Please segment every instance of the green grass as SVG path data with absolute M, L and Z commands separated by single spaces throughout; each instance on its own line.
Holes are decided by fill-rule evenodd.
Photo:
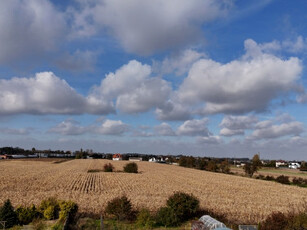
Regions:
M 261 172 L 269 172 L 274 173 L 285 174 L 290 175 L 303 176 L 307 177 L 307 173 L 306 173 L 299 171 L 293 171 L 293 172 L 286 170 L 281 169 L 267 168 L 260 168 L 262 169 L 258 170 L 259 174 Z

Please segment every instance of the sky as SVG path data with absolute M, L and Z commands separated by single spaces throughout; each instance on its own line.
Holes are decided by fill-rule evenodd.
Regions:
M 107 152 L 157 154 L 178 154 L 217 157 L 251 157 L 258 152 L 263 159 L 307 160 L 307 74 L 306 70 L 307 60 L 307 2 L 303 0 L 166 0 L 0 0 L 0 146 L 59 150 L 91 149 L 96 152 Z

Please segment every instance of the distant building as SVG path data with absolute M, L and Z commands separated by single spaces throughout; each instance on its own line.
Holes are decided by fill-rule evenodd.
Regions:
M 290 162 L 288 167 L 292 169 L 298 169 L 302 166 L 298 163 L 296 162 L 291 162 L 291 164 Z
M 282 160 L 278 161 L 276 161 L 276 165 L 277 169 L 278 167 L 282 167 L 287 165 L 287 162 Z
M 112 156 L 112 160 L 118 160 L 116 161 L 122 160 L 122 155 L 118 153 L 117 153 Z
M 12 156 L 4 154 L 5 155 L 0 155 L 0 159 L 12 159 Z
M 129 161 L 142 161 L 142 157 L 129 157 Z

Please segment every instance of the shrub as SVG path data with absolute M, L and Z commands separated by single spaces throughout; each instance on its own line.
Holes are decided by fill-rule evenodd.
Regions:
M 277 182 L 284 184 L 290 184 L 289 177 L 288 176 L 280 175 L 282 176 L 278 176 L 276 179 Z
M 2 207 L 0 209 L 0 220 L 2 221 L 6 221 L 6 227 L 8 228 L 13 227 L 13 226 L 18 224 L 18 220 L 16 212 L 15 212 L 13 207 L 9 199 L 7 200 L 6 200 Z
M 148 229 L 154 228 L 153 227 L 155 223 L 154 219 L 151 214 L 149 210 L 147 209 L 143 209 L 138 213 L 137 217 L 136 224 L 138 227 L 142 227 Z
M 126 164 L 124 168 L 124 172 L 129 173 L 138 173 L 138 165 L 134 162 Z
M 114 166 L 110 163 L 106 164 L 104 166 L 104 172 L 113 172 L 114 168 Z
M 261 225 L 261 226 L 260 230 L 284 230 L 287 225 L 288 219 L 287 221 L 287 216 L 280 212 L 275 212 L 266 218 L 266 219 Z
M 264 179 L 270 181 L 272 181 L 276 179 L 272 176 L 267 175 Z
M 170 207 L 163 207 L 159 209 L 156 216 L 156 221 L 158 225 L 161 225 L 167 227 L 175 227 L 179 225 L 180 225 L 181 221 L 176 214 L 174 210 Z
M 59 214 L 59 204 L 55 197 L 51 197 L 47 199 L 42 201 L 39 207 L 39 212 L 41 212 L 45 218 L 49 220 L 53 219 L 57 219 Z
M 287 226 L 285 229 L 288 230 L 300 230 L 307 229 L 307 213 L 301 213 L 289 218 L 289 220 Z
M 296 185 L 303 185 L 305 181 L 304 180 L 303 178 L 294 178 L 292 181 L 293 184 Z
M 69 217 L 70 218 L 74 218 L 78 210 L 78 205 L 72 201 L 61 201 L 59 205 L 60 207 L 60 211 L 59 216 L 60 220 L 63 220 Z
M 167 206 L 174 210 L 175 213 L 179 220 L 183 222 L 189 219 L 195 215 L 199 209 L 199 201 L 195 196 L 180 192 L 177 192 L 168 198 L 167 202 Z
M 26 225 L 30 223 L 36 218 L 38 218 L 39 214 L 39 213 L 36 208 L 35 205 L 30 206 L 32 207 L 24 207 L 20 206 L 16 209 L 16 213 L 19 221 L 19 224 L 24 225 Z
M 113 200 L 109 201 L 105 210 L 106 213 L 110 214 L 115 216 L 117 220 L 126 220 L 133 219 L 133 216 L 134 214 L 130 200 L 124 195 L 125 196 L 114 198 Z

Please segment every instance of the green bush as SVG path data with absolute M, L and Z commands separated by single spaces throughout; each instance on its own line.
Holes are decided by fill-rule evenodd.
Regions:
M 195 216 L 195 215 L 199 209 L 199 201 L 195 196 L 181 192 L 177 192 L 168 198 L 167 202 L 167 206 L 174 210 L 175 213 L 179 220 L 183 222 Z
M 26 225 L 32 222 L 34 219 L 39 217 L 39 213 L 36 208 L 35 205 L 30 206 L 32 207 L 24 207 L 20 206 L 16 209 L 16 213 L 19 221 L 19 224 L 24 225 Z
M 113 172 L 114 170 L 114 166 L 110 163 L 106 164 L 104 166 L 104 172 Z
M 129 173 L 138 173 L 138 165 L 134 162 L 126 164 L 124 168 L 124 172 Z
M 174 210 L 170 207 L 163 207 L 159 209 L 156 216 L 156 221 L 158 225 L 166 227 L 175 227 L 180 225 L 181 221 L 177 215 L 176 214 Z
M 132 205 L 129 199 L 124 195 L 125 196 L 114 198 L 113 200 L 109 201 L 105 210 L 106 213 L 115 216 L 117 220 L 129 220 L 133 219 L 134 215 L 134 212 L 132 208 Z
M 287 176 L 281 175 L 277 177 L 276 180 L 278 183 L 286 184 L 290 184 L 289 177 Z
M 151 214 L 149 210 L 147 209 L 143 209 L 138 213 L 136 223 L 137 226 L 142 228 L 149 229 L 153 228 L 153 227 L 155 223 L 154 219 Z
M 60 209 L 59 216 L 60 220 L 65 220 L 67 217 L 74 218 L 78 210 L 78 205 L 72 201 L 61 201 L 59 204 Z
M 39 207 L 39 212 L 43 214 L 43 215 L 47 220 L 56 219 L 58 218 L 59 214 L 59 209 L 60 211 L 59 204 L 56 198 L 52 197 L 51 197 L 47 199 L 42 201 Z
M 18 220 L 16 212 L 15 212 L 13 207 L 9 199 L 7 200 L 6 200 L 2 207 L 0 209 L 0 220 L 2 221 L 6 221 L 6 227 L 8 228 L 13 227 L 13 226 L 18 224 Z

